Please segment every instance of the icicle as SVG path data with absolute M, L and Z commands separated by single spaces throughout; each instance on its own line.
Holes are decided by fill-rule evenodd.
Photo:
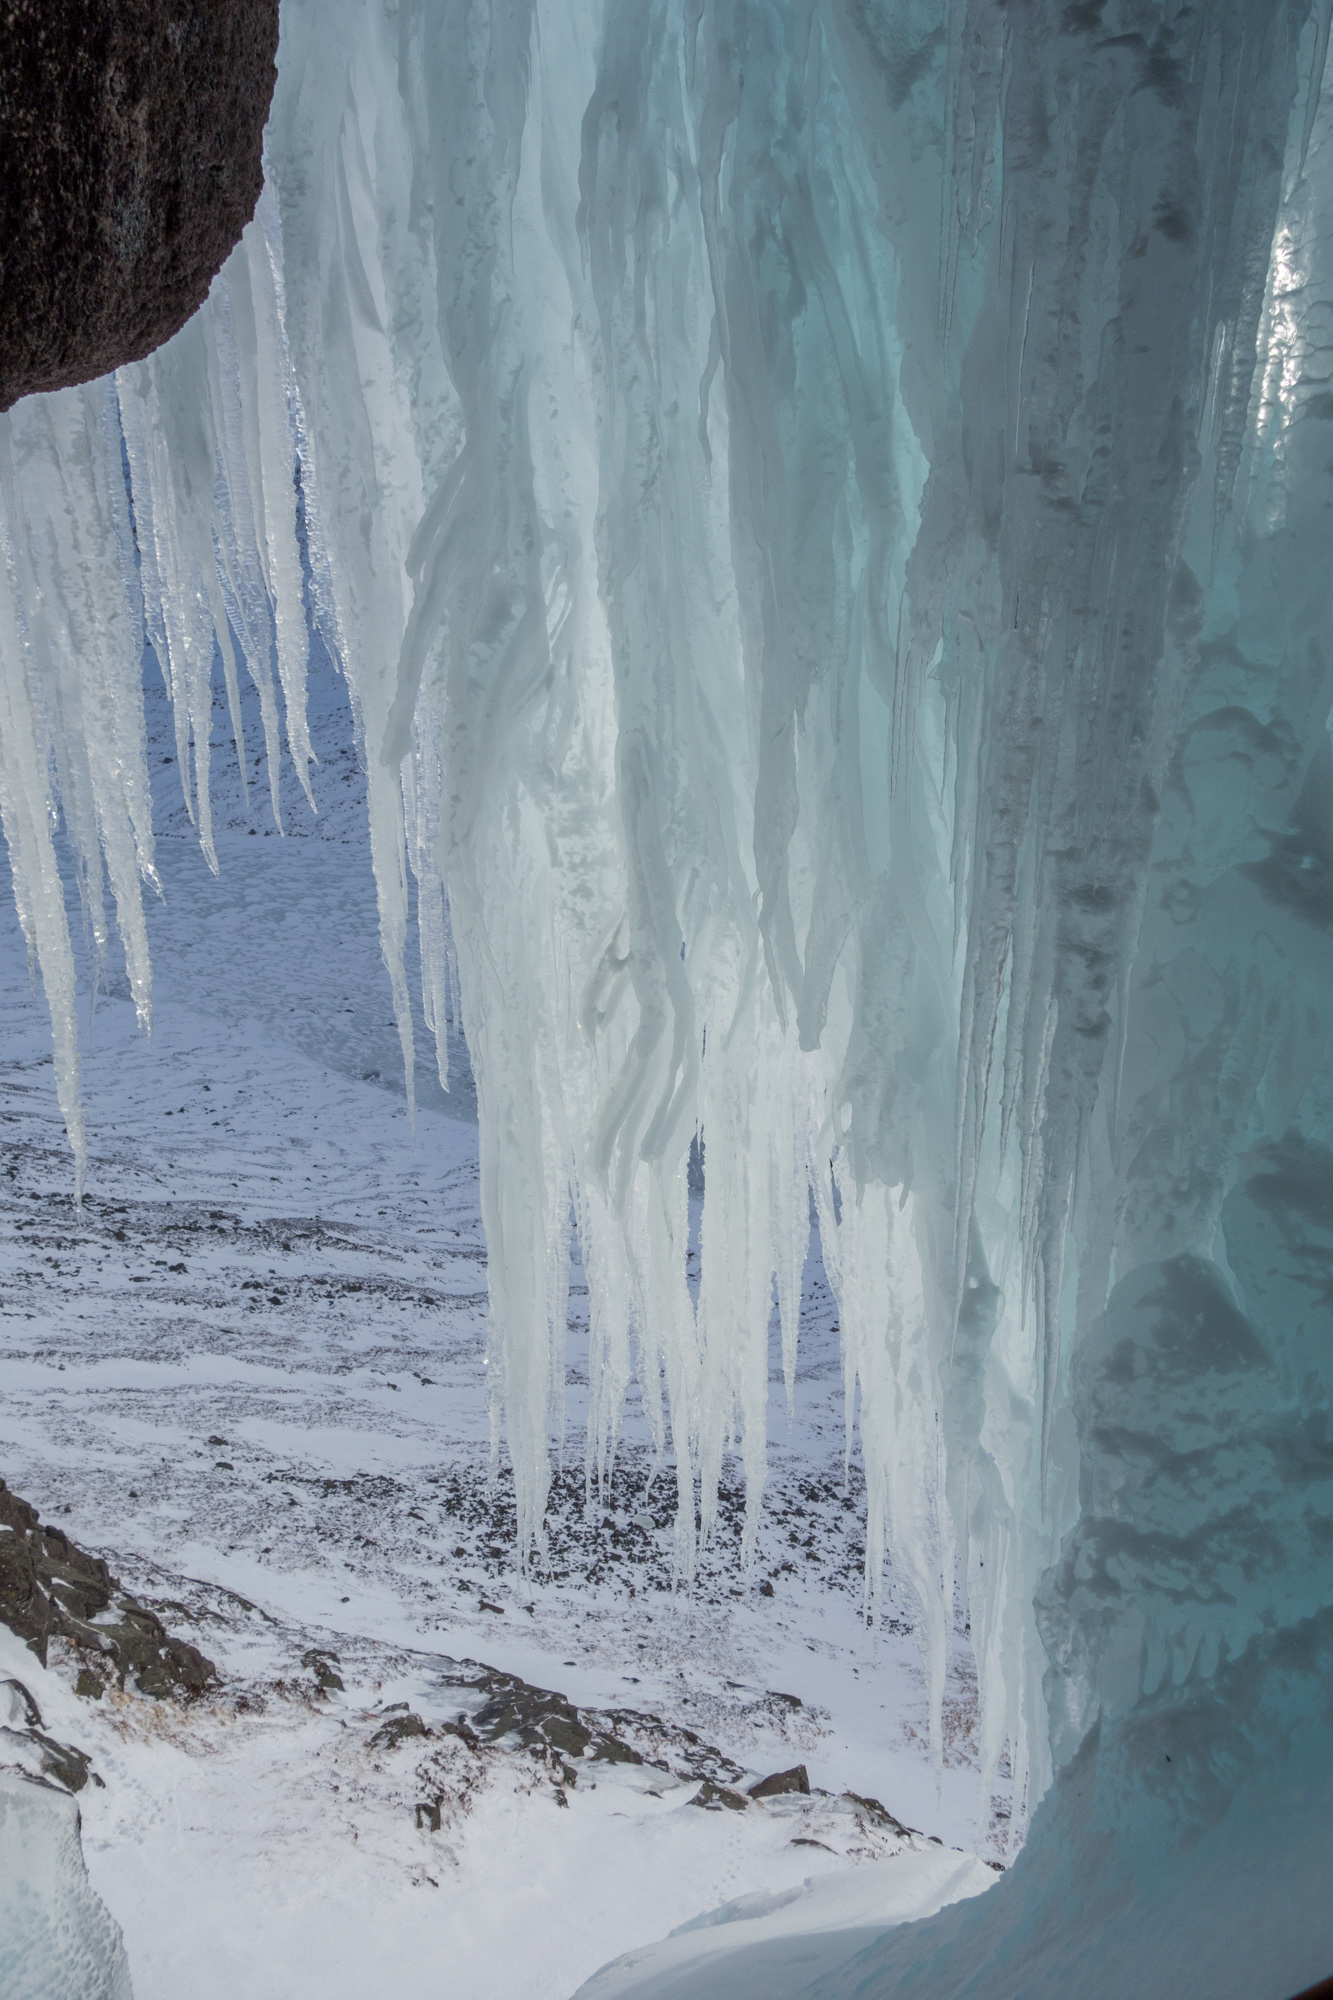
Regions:
M 144 742 L 141 668 L 146 637 L 171 691 L 182 794 L 210 866 L 216 870 L 209 792 L 214 647 L 220 648 L 229 711 L 245 780 L 233 630 L 260 691 L 276 813 L 279 729 L 268 658 L 276 630 L 290 741 L 297 759 L 308 761 L 291 385 L 281 327 L 281 295 L 264 229 L 278 226 L 272 202 L 246 235 L 199 316 L 148 360 L 80 389 L 26 399 L 0 421 L 0 497 L 6 553 L 6 606 L 0 665 L 4 686 L 5 825 L 20 915 L 52 1009 L 58 1091 L 82 1188 L 88 1154 L 79 1099 L 74 963 L 52 830 L 63 818 L 90 940 L 93 988 L 103 976 L 108 942 L 102 885 L 109 880 L 133 998 L 144 1028 L 151 1025 L 151 982 L 140 880 L 157 889 Z M 263 337 L 236 345 L 233 291 L 249 300 L 263 285 Z
M 5 668 L 0 680 L 0 817 L 9 853 L 16 903 L 31 962 L 39 963 L 51 1020 L 57 1095 L 75 1157 L 75 1199 L 81 1201 L 87 1166 L 87 1143 L 80 1100 L 74 965 L 48 806 L 50 745 L 34 697 L 29 651 L 22 627 L 11 536 L 13 515 L 10 511 L 3 574 L 0 578 L 0 648 Z M 12 508 L 14 467 L 6 438 L 0 459 L 0 475 L 8 508 Z

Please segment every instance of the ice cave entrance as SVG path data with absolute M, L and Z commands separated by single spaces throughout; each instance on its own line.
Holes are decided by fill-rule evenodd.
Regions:
M 591 1996 L 1157 1995 L 1283 2000 L 1333 1971 L 1333 1336 L 1328 1275 L 1333 1252 L 1333 94 L 1325 86 L 1331 0 L 470 0 L 285 0 L 259 205 L 197 314 L 149 356 L 0 416 L 0 810 L 26 964 L 41 976 L 71 1193 L 90 1216 L 140 1141 L 134 1098 L 94 1092 L 95 996 L 151 1025 L 157 993 L 263 991 L 307 962 L 322 1072 L 380 1085 L 393 1161 L 463 1079 L 469 1155 L 485 1306 L 476 1439 L 507 1488 L 506 1556 L 523 1591 L 551 1575 L 569 1493 L 625 1542 L 656 1535 L 673 1605 L 702 1591 L 720 1549 L 752 1590 L 786 1450 L 772 1410 L 797 1407 L 816 1274 L 858 1500 L 859 1580 L 841 1579 L 868 1623 L 911 1628 L 928 1754 L 943 1785 L 950 1667 L 961 1645 L 975 1670 L 975 1839 L 1005 1823 L 1001 1876 L 980 1896 L 928 1855 L 920 1900 L 868 1902 L 853 1885 L 697 1897 L 709 1920 L 597 1972 Z M 0 1925 L 84 1954 L 109 1995 L 129 1977 L 56 1818 L 31 1881 L 0 1900 Z M 393 1216 L 406 1198 L 341 1083 L 292 1103 L 306 1215 L 344 1200 L 351 1158 Z M 248 1187 L 298 1073 L 272 1054 L 253 1114 L 235 1012 L 231 1188 Z M 315 877 L 246 850 L 335 808 L 321 754 L 349 786 Z M 422 1367 L 389 1384 L 449 1458 L 451 1406 Z M 420 1166 L 412 1225 L 392 1254 L 412 1259 L 453 1208 Z M 0 1841 L 26 1841 L 32 1782 L 4 1780 Z M 664 1656 L 645 1609 L 623 1625 L 626 1660 Z M 656 1482 L 624 1506 L 614 1482 L 632 1444 Z M 185 1105 L 158 1174 L 190 1176 Z M 182 814 L 219 886 L 178 864 Z M 276 1310 L 287 1297 L 276 1262 L 246 1283 Z M 327 1695 L 332 1654 L 311 1645 L 305 1671 Z M 58 1245 L 36 1310 L 57 1315 Z M 296 1256 L 270 1208 L 272 1256 Z

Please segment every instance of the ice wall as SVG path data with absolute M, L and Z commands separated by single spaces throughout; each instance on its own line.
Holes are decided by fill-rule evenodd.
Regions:
M 133 2000 L 131 1979 L 120 1931 L 89 1884 L 80 1843 L 78 1807 L 68 1793 L 9 1771 L 0 1772 L 0 1983 L 7 2000 Z
M 315 609 L 347 669 L 364 737 L 384 947 L 410 1073 L 405 914 L 416 877 L 428 1020 L 450 1005 L 452 939 L 481 1120 L 494 1420 L 514 1459 L 523 1550 L 540 1546 L 550 1443 L 560 1434 L 570 1219 L 589 1279 L 593 1366 L 589 1479 L 609 1465 L 626 1385 L 636 1372 L 679 1483 L 678 1568 L 687 1577 L 729 1447 L 744 1460 L 752 1535 L 762 1494 L 770 1314 L 791 1370 L 812 1193 L 867 1471 L 871 1595 L 886 1554 L 919 1627 L 937 1719 L 959 1575 L 981 1676 L 984 1790 L 1007 1751 L 1021 1801 L 1084 1741 L 1165 1689 L 1211 1686 L 1264 1633 L 1291 1631 L 1328 1599 L 1321 1444 L 1274 1472 L 1310 1539 L 1273 1571 L 1315 1580 L 1285 1592 L 1253 1579 L 1270 1522 L 1208 1582 L 1212 1530 L 1271 1427 L 1321 1437 L 1325 1363 L 1297 1359 L 1291 1299 L 1324 1253 L 1261 1230 L 1263 1164 L 1333 1143 L 1326 1129 L 1329 467 L 1327 0 L 901 0 L 744 5 L 737 0 L 288 0 L 261 212 L 191 328 L 117 383 L 19 406 L 4 428 L 3 819 L 52 1008 L 62 1100 L 79 1151 L 72 970 L 49 828 L 59 795 L 97 940 L 104 860 L 146 1014 L 137 878 L 152 872 L 134 685 L 140 618 L 172 680 L 187 794 L 208 852 L 206 711 L 214 639 L 233 687 L 238 644 L 303 768 L 301 576 L 291 468 L 298 455 Z M 1230 1395 L 1206 1338 L 1158 1355 L 1154 1299 L 1184 1285 L 1271 1358 Z M 685 1283 L 688 1162 L 696 1134 L 706 1157 L 697 1308 Z M 1234 1419 L 1236 1443 L 1207 1471 L 1183 1441 Z

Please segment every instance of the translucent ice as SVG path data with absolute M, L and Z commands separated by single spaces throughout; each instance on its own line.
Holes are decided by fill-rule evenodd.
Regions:
M 0 1990 L 11 2000 L 133 2000 L 130 1975 L 120 1932 L 87 1880 L 80 1843 L 78 1807 L 68 1794 L 10 1771 L 0 1771 Z
M 364 739 L 384 951 L 411 1078 L 405 939 L 415 877 L 428 1022 L 460 1002 L 478 1084 L 494 1426 L 514 1459 L 522 1551 L 540 1548 L 550 1445 L 561 1429 L 571 1226 L 588 1276 L 592 1366 L 588 1481 L 605 1477 L 633 1374 L 678 1478 L 680 1574 L 712 1527 L 725 1452 L 744 1462 L 751 1549 L 763 1485 L 771 1318 L 790 1383 L 812 1197 L 868 1476 L 870 1595 L 886 1557 L 915 1611 L 937 1721 L 959 1580 L 979 1666 L 983 1795 L 1007 1755 L 1021 1816 L 1062 1766 L 1051 1826 L 1099 1729 L 1114 1799 L 1140 1797 L 1140 1705 L 1198 1698 L 1281 1717 L 1270 1661 L 1333 1595 L 1325 1527 L 1328 1334 L 1311 1299 L 1333 1122 L 1328 1051 L 1333 677 L 1326 532 L 1333 500 L 1333 130 L 1323 83 L 1329 0 L 912 0 L 791 7 L 732 0 L 288 1 L 261 210 L 200 317 L 150 363 L 4 419 L 1 798 L 25 922 L 51 1001 L 62 1104 L 79 1140 L 73 977 L 49 811 L 59 797 L 96 938 L 105 863 L 146 1013 L 136 876 L 152 870 L 133 689 L 139 612 L 174 692 L 185 794 L 209 851 L 206 720 L 215 640 L 233 708 L 238 641 L 277 729 L 271 655 L 304 772 L 294 470 L 298 460 L 315 610 L 347 670 Z M 697 1304 L 685 1279 L 693 1146 L 706 1159 Z M 1228 1557 L 1229 1482 L 1254 1495 L 1251 1528 Z M 1204 1808 L 1180 1803 L 1180 1852 Z

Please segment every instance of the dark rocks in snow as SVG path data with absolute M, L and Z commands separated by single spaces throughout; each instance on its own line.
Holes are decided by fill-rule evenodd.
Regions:
M 705 1779 L 690 1804 L 705 1810 L 744 1810 L 750 1802 L 746 1794 L 727 1787 L 718 1786 L 709 1779 Z
M 893 1832 L 902 1838 L 908 1838 L 913 1830 L 908 1828 L 886 1809 L 878 1799 L 850 1793 L 845 1794 L 873 1823 Z
M 262 184 L 262 137 L 276 74 L 279 0 L 214 0 L 190 7 L 177 0 L 10 0 L 0 17 L 0 256 L 0 411 L 22 396 L 89 380 L 153 351 L 195 312 L 254 211 Z
M 113 1678 L 122 1688 L 130 1677 L 141 1692 L 154 1696 L 199 1694 L 218 1678 L 214 1665 L 193 1647 L 171 1636 L 157 1617 L 119 1584 L 102 1560 L 82 1552 L 60 1529 L 40 1524 L 36 1509 L 11 1492 L 0 1478 L 0 1620 L 25 1641 L 44 1666 L 51 1640 L 59 1640 L 83 1655 L 75 1690 L 91 1694 L 87 1682 L 96 1680 L 100 1692 Z
M 8 1726 L 18 1725 L 26 1728 L 41 1729 L 43 1720 L 38 1703 L 24 1683 L 12 1677 L 0 1681 L 0 1708 L 8 1707 Z
M 471 1661 L 459 1662 L 444 1678 L 444 1685 L 456 1687 L 475 1703 L 441 1732 L 459 1736 L 470 1749 L 523 1749 L 552 1770 L 559 1789 L 575 1787 L 580 1776 L 574 1765 L 621 1764 L 639 1766 L 702 1785 L 695 1805 L 741 1810 L 750 1802 L 740 1788 L 746 1775 L 742 1767 L 690 1730 L 665 1722 L 656 1715 L 633 1710 L 580 1710 L 559 1692 L 534 1686 L 515 1676 Z
M 336 1670 L 340 1662 L 338 1654 L 323 1648 L 311 1648 L 301 1655 L 301 1664 L 313 1671 L 318 1693 L 345 1692 L 345 1683 Z
M 29 1775 L 40 1774 L 43 1781 L 74 1794 L 82 1790 L 92 1776 L 94 1783 L 102 1783 L 91 1770 L 91 1758 L 75 1746 L 62 1743 L 38 1730 L 21 1731 L 21 1738 L 34 1755 L 37 1771 L 29 1770 Z M 0 1729 L 0 1757 L 16 1741 L 16 1733 Z
M 759 1799 L 786 1794 L 796 1793 L 808 1796 L 811 1790 L 808 1774 L 804 1763 L 786 1770 L 770 1774 L 747 1788 L 750 1798 Z
M 370 1738 L 371 1748 L 393 1750 L 406 1739 L 428 1737 L 431 1733 L 421 1716 L 410 1710 L 406 1704 L 401 1704 L 401 1712 L 388 1712 L 386 1719 Z
M 552 1751 L 562 1758 L 596 1757 L 607 1761 L 642 1762 L 641 1756 L 612 1733 L 583 1718 L 564 1695 L 530 1685 L 517 1677 L 484 1668 L 481 1680 L 473 1684 L 484 1689 L 487 1699 L 469 1720 L 479 1740 L 492 1744 L 514 1735 L 525 1748 Z
M 75 1793 L 83 1789 L 91 1775 L 95 1783 L 102 1783 L 91 1771 L 91 1759 L 78 1748 L 62 1743 L 45 1733 L 40 1708 L 26 1685 L 14 1678 L 0 1680 L 0 1768 L 12 1770 L 33 1782 Z

